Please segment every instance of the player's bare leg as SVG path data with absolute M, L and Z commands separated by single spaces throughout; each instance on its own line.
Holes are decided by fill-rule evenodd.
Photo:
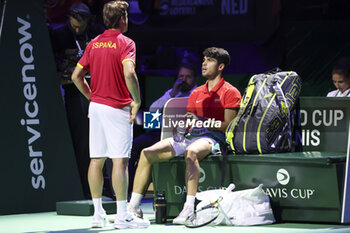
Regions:
M 150 181 L 152 166 L 153 163 L 157 162 L 166 161 L 174 157 L 175 157 L 175 152 L 168 140 L 163 140 L 155 144 L 150 147 L 144 149 L 141 153 L 140 158 L 137 169 L 135 175 L 132 195 L 130 201 L 129 206 L 129 210 L 139 217 L 142 217 L 142 212 L 139 206 L 141 202 L 144 193 L 148 187 Z
M 88 173 L 88 178 L 90 190 L 91 193 L 94 206 L 94 213 L 92 225 L 93 228 L 100 228 L 104 226 L 105 224 L 105 220 L 106 214 L 102 206 L 102 202 L 103 180 L 103 168 L 106 158 L 92 158 L 90 162 Z
M 174 224 L 184 224 L 186 218 L 194 212 L 195 195 L 196 195 L 198 187 L 198 183 L 200 175 L 200 170 L 199 161 L 206 157 L 210 154 L 212 143 L 205 139 L 198 139 L 186 148 L 185 154 L 186 168 L 186 182 L 187 190 L 186 201 L 184 204 L 183 210 L 180 213 L 173 221 Z

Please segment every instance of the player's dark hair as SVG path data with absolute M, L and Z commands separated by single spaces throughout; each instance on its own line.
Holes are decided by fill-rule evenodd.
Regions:
M 225 66 L 225 69 L 230 63 L 230 56 L 228 52 L 225 49 L 221 48 L 213 47 L 211 47 L 204 50 L 203 53 L 204 56 L 216 59 L 218 62 L 218 64 L 222 64 L 222 62 Z
M 333 74 L 338 74 L 346 78 L 346 79 L 350 79 L 350 57 L 344 57 L 337 61 L 337 63 L 333 66 L 332 73 Z
M 110 29 L 115 28 L 113 29 L 119 28 L 119 24 L 121 17 L 125 17 L 128 9 L 129 5 L 126 1 L 112 1 L 105 4 L 103 10 L 103 20 L 105 25 L 107 29 Z

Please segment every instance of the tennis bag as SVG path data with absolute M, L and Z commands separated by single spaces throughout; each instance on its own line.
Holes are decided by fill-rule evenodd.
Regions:
M 276 221 L 274 217 L 270 202 L 269 196 L 265 194 L 262 188 L 262 183 L 257 188 L 242 190 L 233 192 L 219 189 L 200 192 L 196 194 L 196 198 L 201 201 L 196 207 L 197 212 L 209 203 L 211 203 L 220 198 L 218 205 L 219 210 L 218 215 L 214 220 L 209 223 L 211 225 L 240 225 L 242 226 L 271 224 Z M 198 217 L 205 218 L 211 216 L 207 214 L 208 215 L 198 215 Z M 202 220 L 198 220 L 198 222 L 205 222 L 206 218 Z
M 230 146 L 234 154 L 252 154 L 275 153 L 288 152 L 292 151 L 292 132 L 294 125 L 295 115 L 300 113 L 295 109 L 298 101 L 302 83 L 301 79 L 296 72 L 292 71 L 281 72 L 278 68 L 276 71 L 262 74 L 258 74 L 251 77 L 242 99 L 239 112 L 226 129 L 226 141 Z

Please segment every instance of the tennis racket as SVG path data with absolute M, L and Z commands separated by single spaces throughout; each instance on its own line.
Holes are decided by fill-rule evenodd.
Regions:
M 201 227 L 207 225 L 215 220 L 220 215 L 221 211 L 220 205 L 219 203 L 222 199 L 221 195 L 217 200 L 207 205 L 202 207 L 201 209 L 194 211 L 195 212 L 186 218 L 184 225 L 189 228 L 196 228 Z
M 219 198 L 213 202 L 205 206 L 204 206 L 198 210 L 194 211 L 195 212 L 186 218 L 184 225 L 189 228 L 196 228 L 207 225 L 216 220 L 220 214 L 222 214 L 228 224 L 232 225 L 232 221 L 230 221 L 234 218 L 229 218 L 225 212 L 222 208 L 220 204 L 220 202 L 225 194 L 229 193 L 235 188 L 235 184 L 230 184 L 224 192 L 222 196 L 219 196 Z

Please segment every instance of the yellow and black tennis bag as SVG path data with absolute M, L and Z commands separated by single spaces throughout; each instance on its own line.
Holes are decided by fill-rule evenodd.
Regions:
M 296 111 L 296 107 L 301 89 L 301 79 L 297 73 L 293 71 L 281 71 L 277 69 L 267 73 L 254 75 L 250 79 L 242 99 L 239 112 L 226 129 L 226 141 L 230 146 L 234 154 L 256 154 L 273 153 L 288 152 L 292 151 L 292 131 L 295 115 L 300 113 Z

